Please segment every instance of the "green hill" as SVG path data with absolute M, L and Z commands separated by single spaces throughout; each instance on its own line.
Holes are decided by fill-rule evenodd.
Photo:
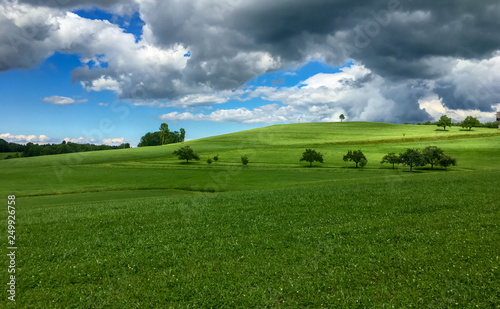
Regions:
M 137 308 L 284 307 L 288 308 L 461 307 L 497 308 L 500 304 L 500 205 L 498 201 L 498 184 L 500 180 L 500 131 L 492 129 L 476 129 L 470 132 L 454 128 L 445 132 L 429 126 L 348 122 L 279 125 L 190 141 L 183 144 L 27 158 L 0 160 L 0 196 L 16 195 L 16 232 L 18 283 L 18 306 L 29 308 L 97 308 L 118 307 Z M 384 154 L 402 152 L 407 148 L 422 148 L 436 145 L 459 161 L 448 173 L 442 168 L 418 168 L 414 174 L 406 167 L 379 164 Z M 359 149 L 367 156 L 368 164 L 363 170 L 341 160 L 346 151 Z M 186 164 L 171 153 L 185 144 L 191 146 L 201 157 L 200 161 Z M 315 163 L 312 168 L 299 160 L 305 148 L 312 148 L 324 154 L 324 164 Z M 244 167 L 239 160 L 245 154 L 249 156 L 250 164 Z M 206 159 L 219 155 L 219 161 L 208 165 Z M 0 260 L 0 267 L 7 270 L 9 259 Z M 2 211 L 0 221 L 7 223 L 7 211 Z M 0 307 L 7 307 L 6 296 L 0 303 Z M 6 270 L 2 278 L 8 283 Z
M 2 177 L 0 191 L 4 194 L 14 193 L 23 196 L 104 191 L 147 189 L 177 189 L 191 191 L 220 191 L 265 188 L 276 188 L 328 181 L 377 177 L 394 172 L 379 164 L 382 157 L 389 152 L 401 153 L 407 148 L 423 148 L 430 145 L 440 146 L 447 153 L 458 158 L 459 166 L 453 170 L 488 170 L 498 165 L 497 147 L 500 134 L 498 130 L 480 128 L 470 132 L 452 128 L 448 131 L 442 131 L 433 126 L 402 125 L 379 123 L 348 122 L 344 123 L 311 123 L 279 125 L 190 141 L 183 144 L 192 147 L 200 156 L 202 160 L 186 165 L 171 153 L 183 145 L 179 144 L 151 147 L 69 154 L 6 160 L 0 160 L 0 167 L 6 177 Z M 350 149 L 362 149 L 369 162 L 362 175 L 346 168 L 352 165 L 342 161 L 342 157 Z M 313 148 L 324 154 L 324 164 L 316 164 L 316 170 L 303 169 L 306 164 L 298 162 L 305 148 Z M 248 155 L 251 163 L 243 170 L 239 160 L 242 155 Z M 219 161 L 209 166 L 205 160 L 219 154 Z M 231 174 L 231 181 L 220 180 L 228 178 L 226 174 Z

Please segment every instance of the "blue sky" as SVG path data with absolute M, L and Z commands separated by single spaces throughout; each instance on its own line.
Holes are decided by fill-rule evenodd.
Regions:
M 27 4 L 22 1 L 3 4 L 0 22 L 7 22 L 4 34 L 0 40 L 0 105 L 3 117 L 0 127 L 0 138 L 15 142 L 58 143 L 64 139 L 79 142 L 116 144 L 127 142 L 135 146 L 146 132 L 157 130 L 162 122 L 167 122 L 172 130 L 186 129 L 188 140 L 281 123 L 338 121 L 339 114 L 345 114 L 348 121 L 374 121 L 398 123 L 432 120 L 446 113 L 456 121 L 471 114 L 483 121 L 493 121 L 493 111 L 499 107 L 500 38 L 493 36 L 482 42 L 454 41 L 437 52 L 425 44 L 442 41 L 445 34 L 431 35 L 424 41 L 414 34 L 416 25 L 423 29 L 460 21 L 462 16 L 494 10 L 496 6 L 478 6 L 478 12 L 457 12 L 447 20 L 437 21 L 432 16 L 441 14 L 442 7 L 401 6 L 390 14 L 383 1 L 374 1 L 373 7 L 362 8 L 354 6 L 344 16 L 334 5 L 325 1 L 317 10 L 331 10 L 332 16 L 296 5 L 282 7 L 281 11 L 289 10 L 289 16 L 302 16 L 295 19 L 261 19 L 279 8 L 268 6 L 265 1 L 252 0 L 255 10 L 224 2 L 186 4 L 131 0 L 108 4 L 92 1 L 86 4 L 70 3 L 55 7 Z M 451 30 L 445 37 L 457 35 Z M 485 32 L 471 27 L 470 31 Z
M 124 141 L 135 145 L 140 141 L 140 137 L 150 131 L 156 131 L 163 121 L 158 118 L 161 114 L 182 110 L 172 107 L 135 106 L 128 100 L 119 100 L 114 92 L 108 90 L 97 92 L 87 91 L 78 83 L 73 83 L 71 79 L 71 71 L 81 65 L 78 55 L 56 53 L 36 68 L 27 70 L 19 69 L 0 73 L 0 85 L 2 110 L 9 115 L 2 124 L 2 129 L 13 135 L 44 135 L 51 138 L 50 142 L 59 142 L 66 138 L 75 139 L 82 137 L 100 142 L 100 140 L 124 137 Z M 246 83 L 242 88 L 265 86 L 277 88 L 291 87 L 318 73 L 335 73 L 340 70 L 317 61 L 312 61 L 295 70 L 287 70 L 260 75 Z M 194 139 L 260 127 L 266 125 L 261 123 L 251 124 L 224 122 L 179 120 L 180 121 L 167 121 L 171 130 L 186 129 L 188 139 Z M 257 98 L 243 102 L 231 100 L 224 104 L 225 110 L 244 106 L 251 108 L 270 103 Z M 42 99 L 54 96 L 62 96 L 86 102 L 64 105 L 57 105 L 46 102 Z M 207 114 L 212 110 L 204 106 L 192 110 Z M 91 15 L 95 18 L 101 16 L 94 11 Z M 137 32 L 133 35 L 141 35 Z
M 2 130 L 13 135 L 44 135 L 51 138 L 49 142 L 59 142 L 66 138 L 75 139 L 82 137 L 98 144 L 103 139 L 123 138 L 123 141 L 135 145 L 140 141 L 140 137 L 150 131 L 157 131 L 162 121 L 158 117 L 162 114 L 181 110 L 176 108 L 141 106 L 135 106 L 128 100 L 119 100 L 112 91 L 106 90 L 97 92 L 87 91 L 78 83 L 72 82 L 71 71 L 80 66 L 79 54 L 64 54 L 57 52 L 34 69 L 17 69 L 0 73 L 0 85 L 2 109 L 9 117 L 2 123 Z M 305 79 L 318 73 L 334 73 L 340 70 L 318 61 L 313 60 L 294 70 L 289 69 L 260 75 L 247 82 L 242 88 L 266 86 L 278 88 L 295 86 Z M 224 122 L 179 120 L 180 121 L 167 121 L 171 130 L 186 129 L 188 139 L 194 139 L 265 126 L 261 123 L 251 124 Z M 111 23 L 119 25 L 126 33 L 132 33 L 137 41 L 142 34 L 142 27 L 144 23 L 136 12 L 131 16 L 122 17 L 94 8 L 87 10 L 78 10 L 73 12 L 84 18 L 96 20 L 107 20 Z M 244 103 L 236 100 L 231 100 L 224 104 L 224 109 L 237 108 L 243 106 L 252 107 L 270 103 L 256 98 Z M 86 102 L 64 105 L 55 105 L 42 100 L 53 96 L 60 96 Z M 210 111 L 205 107 L 193 109 L 205 114 Z

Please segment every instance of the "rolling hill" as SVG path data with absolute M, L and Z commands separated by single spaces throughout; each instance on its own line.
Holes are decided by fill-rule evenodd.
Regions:
M 18 306 L 39 308 L 170 307 L 285 307 L 289 308 L 376 307 L 498 307 L 500 303 L 500 206 L 497 195 L 500 178 L 500 131 L 492 129 L 476 129 L 470 132 L 454 128 L 445 132 L 429 126 L 345 122 L 279 125 L 164 146 L 4 160 L 0 160 L 0 193 L 4 196 L 16 194 L 18 251 Z M 442 168 L 418 168 L 414 174 L 405 166 L 380 165 L 380 159 L 389 152 L 401 152 L 408 148 L 421 148 L 436 145 L 459 161 L 448 173 Z M 361 149 L 368 159 L 368 165 L 363 170 L 341 160 L 346 151 Z M 200 161 L 186 164 L 173 156 L 172 151 L 184 145 L 192 147 L 201 157 Z M 299 160 L 305 148 L 313 148 L 324 154 L 324 164 L 315 163 L 312 168 Z M 251 159 L 248 166 L 241 166 L 240 157 L 245 154 Z M 209 165 L 205 160 L 216 155 L 221 159 Z M 1 259 L 1 266 L 7 270 L 8 259 Z M 7 211 L 0 216 L 1 222 L 7 222 Z

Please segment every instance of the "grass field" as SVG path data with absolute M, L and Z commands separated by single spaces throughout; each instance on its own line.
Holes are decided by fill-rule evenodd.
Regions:
M 429 126 L 345 122 L 335 123 L 280 125 L 187 142 L 203 159 L 189 164 L 179 161 L 171 153 L 182 145 L 175 145 L 5 160 L 0 160 L 0 192 L 6 202 L 8 195 L 16 194 L 17 279 L 17 305 L 24 308 L 151 308 L 270 307 L 297 308 L 409 307 L 420 308 L 500 308 L 500 205 L 498 198 L 500 175 L 500 131 L 492 129 L 476 129 L 470 132 L 454 128 L 445 132 Z M 402 165 L 395 169 L 378 163 L 387 152 L 402 152 L 407 148 L 423 148 L 434 144 L 458 159 L 458 165 L 447 172 L 441 168 L 418 168 L 414 174 Z M 342 156 L 349 150 L 362 149 L 369 163 L 364 169 L 353 169 L 354 164 L 342 161 Z M 324 154 L 325 164 L 315 163 L 312 168 L 298 161 L 305 148 L 313 148 Z M 7 247 L 7 210 L 0 214 L 4 227 L 3 247 Z M 3 281 L 7 283 L 8 256 L 1 259 Z M 248 154 L 251 163 L 243 168 L 239 157 Z M 204 161 L 217 154 L 221 160 L 210 165 Z M 0 306 L 9 306 L 5 292 Z

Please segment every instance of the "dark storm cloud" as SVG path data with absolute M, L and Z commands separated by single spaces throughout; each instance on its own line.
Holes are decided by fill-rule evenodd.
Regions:
M 52 53 L 51 49 L 44 48 L 41 44 L 50 34 L 54 29 L 54 25 L 44 20 L 35 19 L 30 22 L 23 25 L 17 25 L 11 20 L 5 17 L 0 10 L 0 27 L 1 31 L 0 40 L 0 71 L 4 71 L 13 68 L 30 68 L 37 65 L 41 61 Z M 4 8 L 3 12 L 8 13 L 12 13 Z
M 107 10 L 119 12 L 130 12 L 135 9 L 137 9 L 137 5 L 135 1 L 131 0 L 93 0 L 89 1 L 83 0 L 20 0 L 16 1 L 10 0 L 5 1 L 7 2 L 25 4 L 32 6 L 39 7 L 45 7 L 49 8 L 65 10 L 88 9 L 95 7 L 99 8 L 103 10 Z
M 253 78 L 267 72 L 295 68 L 312 59 L 322 59 L 332 66 L 343 65 L 350 60 L 367 68 L 372 73 L 360 79 L 346 81 L 345 87 L 362 89 L 376 76 L 384 80 L 384 85 L 392 85 L 379 90 L 386 100 L 398 103 L 394 110 L 400 119 L 410 120 L 425 119 L 429 116 L 418 107 L 418 100 L 429 94 L 438 94 L 446 106 L 454 108 L 490 110 L 493 104 L 500 102 L 498 89 L 492 83 L 497 81 L 490 63 L 484 64 L 481 72 L 471 66 L 466 74 L 456 68 L 460 61 L 480 62 L 500 56 L 500 2 L 496 0 L 359 0 L 310 0 L 186 1 L 114 1 L 94 0 L 90 2 L 79 0 L 23 0 L 19 3 L 52 9 L 55 13 L 95 6 L 101 9 L 122 13 L 137 9 L 145 23 L 143 39 L 147 48 L 137 47 L 138 51 L 157 48 L 165 52 L 179 47 L 189 49 L 190 56 L 185 66 L 175 66 L 166 60 L 156 66 L 134 66 L 132 72 L 125 62 L 110 63 L 107 68 L 95 69 L 81 68 L 72 73 L 74 81 L 81 81 L 90 88 L 95 80 L 105 77 L 119 84 L 121 98 L 142 99 L 177 99 L 185 95 L 237 89 Z M 0 71 L 18 67 L 31 67 L 54 51 L 46 46 L 62 46 L 50 43 L 50 33 L 58 30 L 50 23 L 39 19 L 40 33 L 24 41 L 25 47 L 14 49 L 3 35 L 0 39 Z M 8 14 L 2 17 L 0 10 L 0 23 L 5 31 L 21 32 Z M 474 85 L 474 80 L 485 73 L 494 76 L 484 85 Z M 98 45 L 99 54 L 107 53 L 104 49 L 111 48 L 103 43 Z M 93 53 L 95 49 L 82 45 L 83 54 Z M 471 95 L 467 91 L 474 93 L 485 87 L 490 92 Z M 4 1 L 1 5 L 15 7 L 15 1 Z M 415 87 L 418 83 L 429 85 L 425 87 Z M 67 52 L 79 53 L 73 47 Z
M 258 6 L 249 2 L 247 6 L 236 9 L 233 15 L 228 18 L 231 27 L 245 34 L 258 45 L 264 45 L 275 54 L 292 61 L 299 61 L 307 57 L 308 45 L 319 44 L 328 35 L 334 35 L 342 30 L 348 33 L 333 41 L 335 50 L 323 50 L 324 57 L 334 59 L 340 56 L 342 50 L 346 51 L 355 59 L 361 61 L 371 69 L 384 76 L 394 76 L 400 78 L 433 78 L 444 73 L 433 68 L 434 64 L 429 64 L 422 61 L 429 57 L 480 58 L 488 56 L 500 47 L 500 37 L 498 30 L 500 26 L 500 4 L 497 0 L 473 1 L 468 0 L 450 1 L 375 0 L 374 1 L 270 1 Z
M 192 57 L 184 74 L 186 80 L 208 85 L 217 89 L 236 88 L 259 73 L 252 71 L 252 64 L 230 60 L 240 51 L 255 51 L 266 52 L 280 61 L 278 69 L 282 69 L 302 63 L 312 56 L 321 57 L 333 65 L 343 64 L 347 59 L 354 59 L 385 79 L 395 81 L 421 79 L 435 80 L 449 74 L 455 63 L 455 59 L 481 59 L 491 57 L 500 47 L 500 3 L 496 0 L 473 1 L 467 0 L 430 1 L 392 0 L 351 1 L 345 0 L 329 1 L 249 1 L 237 6 L 220 0 L 214 7 L 198 6 L 192 3 L 173 4 L 165 3 L 156 8 L 141 7 L 147 22 L 159 42 L 168 46 L 175 42 L 181 42 L 191 47 Z M 213 70 L 209 75 L 199 63 L 209 63 Z M 450 100 L 450 96 L 441 96 L 445 100 Z M 464 108 L 473 106 L 464 103 Z

